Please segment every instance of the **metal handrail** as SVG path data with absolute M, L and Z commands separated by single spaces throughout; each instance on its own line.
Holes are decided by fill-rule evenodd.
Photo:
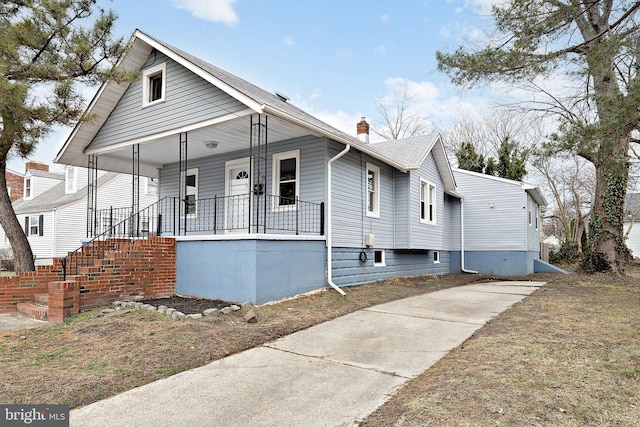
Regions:
M 214 233 L 244 230 L 249 233 L 287 233 L 324 235 L 324 202 L 319 203 L 302 201 L 297 198 L 289 198 L 275 195 L 263 194 L 257 197 L 264 197 L 267 208 L 258 211 L 256 216 L 250 215 L 248 202 L 252 193 L 237 195 L 191 200 L 181 200 L 177 197 L 165 197 L 138 212 L 131 214 L 131 208 L 111 208 L 97 211 L 95 229 L 104 230 L 62 259 L 64 281 L 72 264 L 76 275 L 79 267 L 93 264 L 93 259 L 103 258 L 106 251 L 116 249 L 123 244 L 129 244 L 132 239 L 152 236 L 210 232 Z M 251 219 L 258 223 L 250 223 Z

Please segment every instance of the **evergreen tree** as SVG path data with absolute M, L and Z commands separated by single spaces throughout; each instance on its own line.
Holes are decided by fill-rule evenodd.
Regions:
M 511 142 L 508 136 L 502 140 L 498 154 L 498 160 L 495 171 L 495 175 L 504 178 L 519 181 L 521 181 L 527 173 L 526 168 L 526 162 L 528 155 L 528 152 L 519 150 L 515 142 Z
M 0 221 L 14 252 L 16 272 L 34 270 L 33 254 L 26 236 L 13 210 L 7 190 L 5 175 L 7 159 L 13 156 L 28 157 L 54 125 L 73 125 L 80 119 L 85 107 L 78 84 L 92 85 L 99 84 L 109 78 L 131 78 L 129 75 L 114 75 L 113 64 L 124 52 L 126 44 L 122 39 L 113 40 L 112 32 L 116 17 L 114 13 L 99 8 L 96 0 L 3 0 L 0 4 Z
M 485 165 L 485 160 L 483 155 L 477 152 L 473 144 L 469 142 L 463 142 L 458 150 L 455 154 L 458 164 L 458 168 L 475 172 L 484 173 Z

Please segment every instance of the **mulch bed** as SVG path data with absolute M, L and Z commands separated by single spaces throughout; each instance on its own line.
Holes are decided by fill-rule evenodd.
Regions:
M 214 308 L 220 309 L 235 303 L 216 299 L 194 298 L 175 295 L 167 298 L 159 298 L 143 300 L 141 302 L 149 304 L 156 307 L 164 305 L 170 308 L 174 308 L 179 311 L 185 314 L 191 314 L 202 313 L 204 310 Z

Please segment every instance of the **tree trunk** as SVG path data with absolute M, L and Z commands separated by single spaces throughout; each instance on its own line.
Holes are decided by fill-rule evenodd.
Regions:
M 15 268 L 16 272 L 33 271 L 35 270 L 33 255 L 29 242 L 25 233 L 15 214 L 7 191 L 6 178 L 6 160 L 0 161 L 0 223 L 11 245 L 15 261 Z
M 624 203 L 627 186 L 629 169 L 629 161 L 627 152 L 629 143 L 629 134 L 618 138 L 609 150 L 601 150 L 599 159 L 595 162 L 596 174 L 596 188 L 594 202 L 589 223 L 589 245 L 591 250 L 602 255 L 609 264 L 610 269 L 615 273 L 620 273 L 620 267 L 619 262 L 625 251 L 625 244 L 623 239 Z

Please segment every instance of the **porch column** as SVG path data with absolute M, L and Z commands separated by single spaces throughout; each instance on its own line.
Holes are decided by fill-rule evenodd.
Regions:
M 139 200 L 140 194 L 139 177 L 139 168 L 140 164 L 139 153 L 139 143 L 132 146 L 132 198 L 131 221 L 130 231 L 132 237 L 139 237 L 140 226 L 139 215 Z
M 178 217 L 174 220 L 178 222 L 178 235 L 181 235 L 182 230 L 186 236 L 187 224 L 187 201 L 186 188 L 187 166 L 187 132 L 179 133 L 179 181 L 180 179 L 179 188 L 178 213 Z
M 86 238 L 93 238 L 97 233 L 97 170 L 97 158 L 95 154 L 88 155 L 88 172 L 87 195 L 87 210 L 86 233 Z
M 251 215 L 249 215 L 249 224 L 248 229 L 249 233 L 254 229 L 255 233 L 259 233 L 262 225 L 262 232 L 266 234 L 267 196 L 266 190 L 267 156 L 267 115 L 256 114 L 255 120 L 253 116 L 250 117 L 250 170 L 252 171 L 250 188 L 254 196 L 250 197 L 249 212 L 253 213 L 253 221 L 251 221 Z

